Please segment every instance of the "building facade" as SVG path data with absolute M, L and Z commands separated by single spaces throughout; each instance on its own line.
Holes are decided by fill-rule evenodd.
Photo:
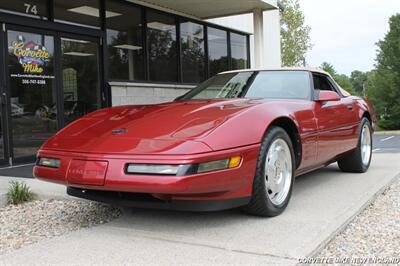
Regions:
M 88 0 L 67 1 L 63 0 L 1 0 L 0 5 L 0 51 L 2 63 L 0 67 L 0 82 L 1 122 L 0 165 L 14 164 L 33 161 L 37 150 L 44 141 L 61 128 L 87 113 L 103 107 L 130 104 L 147 104 L 169 101 L 182 94 L 200 82 L 224 70 L 250 68 L 250 33 L 208 22 L 200 16 L 193 16 L 187 9 L 187 2 L 173 1 L 160 1 Z M 191 1 L 200 4 L 205 5 L 200 1 Z M 200 10 L 193 6 L 192 11 Z

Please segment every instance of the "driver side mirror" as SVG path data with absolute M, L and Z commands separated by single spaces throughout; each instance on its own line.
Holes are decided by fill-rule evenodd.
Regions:
M 337 93 L 333 91 L 320 91 L 319 94 L 317 101 L 320 102 L 337 101 L 339 101 L 341 98 L 338 93 Z

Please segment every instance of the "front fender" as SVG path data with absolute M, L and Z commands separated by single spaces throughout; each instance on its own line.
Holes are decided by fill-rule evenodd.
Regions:
M 360 120 L 361 120 L 363 116 L 367 113 L 368 113 L 369 117 L 371 119 L 371 123 L 374 130 L 376 127 L 377 120 L 375 111 L 373 106 L 371 102 L 366 99 L 362 98 L 358 98 L 357 100 L 358 110 L 358 116 Z
M 314 119 L 314 115 L 311 108 L 311 103 L 301 102 L 299 103 L 287 100 L 284 104 L 281 101 L 271 102 L 251 108 L 231 119 L 217 128 L 209 135 L 205 138 L 201 140 L 214 150 L 220 150 L 260 143 L 266 131 L 275 120 L 279 118 L 287 118 L 294 122 L 300 134 L 302 133 L 303 128 L 298 119 L 309 121 L 308 125 L 315 123 Z

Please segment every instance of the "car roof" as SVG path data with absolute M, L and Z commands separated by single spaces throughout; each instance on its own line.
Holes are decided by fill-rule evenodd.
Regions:
M 331 76 L 329 73 L 323 70 L 318 68 L 302 67 L 283 67 L 279 68 L 260 68 L 246 69 L 232 70 L 219 73 L 219 74 L 232 73 L 248 72 L 253 71 L 303 71 L 314 72 Z

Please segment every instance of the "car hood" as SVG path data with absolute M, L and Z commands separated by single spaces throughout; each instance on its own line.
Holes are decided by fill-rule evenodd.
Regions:
M 153 105 L 129 106 L 122 106 L 98 110 L 70 124 L 51 138 L 43 145 L 42 149 L 79 152 L 132 154 L 191 154 L 211 151 L 210 147 L 200 140 L 205 137 L 218 127 L 233 117 L 260 103 L 256 100 L 247 99 L 219 100 L 200 100 L 182 101 Z

